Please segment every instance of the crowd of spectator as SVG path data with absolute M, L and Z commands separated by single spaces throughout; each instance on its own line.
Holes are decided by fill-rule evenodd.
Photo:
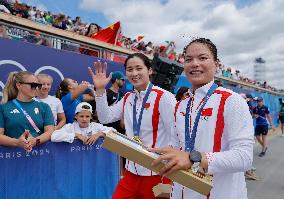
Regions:
M 230 67 L 225 68 L 225 66 L 221 64 L 217 72 L 218 77 L 219 76 L 228 78 L 239 81 L 249 84 L 251 84 L 255 86 L 267 89 L 272 91 L 279 92 L 284 92 L 284 90 L 276 89 L 275 87 L 268 85 L 266 81 L 260 82 L 261 81 L 256 81 L 242 75 L 240 71 L 235 69 L 233 73 L 233 69 Z
M 43 24 L 64 30 L 77 33 L 79 35 L 83 35 L 92 38 L 92 36 L 102 29 L 102 27 L 95 23 L 91 23 L 89 24 L 82 21 L 81 17 L 78 16 L 74 19 L 62 13 L 56 14 L 50 12 L 41 10 L 35 6 L 31 6 L 26 4 L 20 3 L 16 0 L 0 0 L 0 12 L 9 13 L 19 17 L 26 18 L 38 23 Z M 146 42 L 143 41 L 143 37 L 139 36 L 135 39 L 120 34 L 118 38 L 117 45 L 121 47 L 129 49 L 136 52 L 143 52 L 143 53 L 151 56 L 155 54 L 182 63 L 183 59 L 182 54 L 176 52 L 175 43 L 172 41 L 166 41 L 164 45 L 154 45 L 152 41 Z M 233 73 L 231 68 L 229 67 L 225 69 L 224 65 L 220 64 L 220 67 L 218 71 L 217 75 L 229 78 L 240 81 L 260 87 L 275 91 L 283 92 L 283 90 L 279 90 L 267 84 L 267 82 L 259 82 L 251 79 L 242 75 L 238 69 Z M 23 37 L 23 41 L 45 46 L 52 47 L 52 42 L 38 32 L 35 32 L 31 34 L 27 34 Z M 93 56 L 98 56 L 98 52 L 93 50 L 85 46 L 81 46 L 75 50 L 83 54 L 87 54 Z M 4 37 L 9 38 L 4 26 L 0 26 L 0 37 Z M 68 50 L 72 50 L 72 47 L 68 46 Z

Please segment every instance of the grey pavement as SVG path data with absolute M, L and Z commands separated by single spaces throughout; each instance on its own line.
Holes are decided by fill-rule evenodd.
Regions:
M 246 180 L 247 184 L 248 192 L 248 199 L 284 199 L 284 141 L 284 137 L 280 137 L 280 129 L 278 128 L 273 134 L 269 136 L 268 147 L 267 154 L 263 157 L 257 157 L 261 149 L 258 144 L 255 144 L 254 151 L 254 159 L 253 166 L 256 167 L 256 175 L 260 178 L 257 180 Z

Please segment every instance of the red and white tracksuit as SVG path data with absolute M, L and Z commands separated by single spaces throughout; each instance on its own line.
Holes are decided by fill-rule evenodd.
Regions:
M 196 135 L 195 144 L 194 149 L 201 152 L 205 152 L 208 160 L 208 173 L 213 175 L 213 187 L 208 197 L 204 196 L 180 185 L 176 183 L 173 184 L 171 198 L 174 199 L 203 199 L 207 198 L 218 199 L 247 199 L 247 193 L 244 172 L 250 168 L 253 158 L 253 151 L 254 135 L 253 122 L 246 101 L 240 95 L 222 87 L 218 87 L 214 94 L 210 97 L 202 111 Z M 172 138 L 172 145 L 179 149 L 185 150 L 185 118 L 186 108 L 189 97 L 178 102 L 175 109 L 176 131 Z M 207 92 L 213 83 L 213 81 L 196 90 L 191 96 L 192 100 L 190 108 L 190 117 L 189 125 L 193 128 L 196 115 L 202 103 Z
M 140 134 L 139 135 L 142 139 L 144 145 L 151 147 L 156 147 L 158 148 L 168 146 L 170 142 L 170 137 L 174 131 L 174 110 L 176 103 L 175 98 L 173 94 L 167 91 L 156 86 L 153 86 L 152 90 L 146 103 L 142 118 Z M 143 99 L 145 95 L 146 91 L 136 92 L 138 91 L 132 91 L 134 92 L 129 92 L 116 104 L 112 106 L 108 106 L 107 102 L 106 93 L 101 97 L 96 97 L 96 109 L 98 117 L 100 122 L 104 124 L 110 123 L 121 119 L 122 118 L 124 119 L 125 127 L 127 135 L 130 139 L 134 136 L 133 131 L 133 106 L 135 95 L 138 97 L 136 106 L 137 118 L 139 117 Z M 150 170 L 143 167 L 127 159 L 126 166 L 126 170 L 136 175 L 141 176 L 152 176 L 156 174 Z

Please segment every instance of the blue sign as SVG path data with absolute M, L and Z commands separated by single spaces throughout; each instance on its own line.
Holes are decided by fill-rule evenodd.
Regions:
M 102 140 L 100 140 L 92 146 L 83 145 L 80 141 L 74 141 L 74 143 L 53 143 L 49 142 L 34 148 L 32 152 L 28 153 L 20 148 L 4 147 L 0 147 L 0 168 L 1 172 L 0 189 L 0 198 L 3 199 L 76 199 L 110 199 L 113 192 L 120 178 L 119 167 L 119 157 L 101 147 Z
M 54 95 L 59 84 L 64 78 L 71 78 L 76 80 L 80 83 L 82 81 L 87 81 L 92 83 L 92 81 L 87 68 L 94 66 L 94 62 L 99 60 L 98 58 L 77 53 L 54 49 L 45 46 L 41 46 L 29 43 L 18 41 L 8 39 L 0 38 L 1 53 L 0 54 L 0 87 L 1 95 L 9 73 L 13 71 L 24 71 L 26 70 L 36 74 L 40 73 L 44 73 L 48 74 L 52 76 L 54 80 L 53 85 L 51 90 L 51 94 Z M 117 63 L 110 61 L 105 61 L 108 63 L 108 67 L 107 71 L 108 75 L 111 71 L 121 71 L 125 74 L 125 70 L 123 64 Z M 106 60 L 100 59 L 102 63 Z

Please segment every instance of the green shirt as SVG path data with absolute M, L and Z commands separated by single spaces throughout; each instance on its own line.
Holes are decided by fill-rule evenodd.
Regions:
M 22 102 L 17 100 L 25 111 L 27 112 L 40 130 L 40 133 L 37 133 L 21 110 L 12 102 L 14 101 L 10 101 L 0 106 L 0 128 L 4 128 L 4 134 L 10 137 L 15 138 L 19 138 L 23 134 L 25 130 L 29 130 L 34 137 L 38 136 L 44 132 L 44 127 L 50 125 L 54 125 L 54 121 L 52 113 L 50 108 L 47 104 L 33 100 L 29 102 Z

